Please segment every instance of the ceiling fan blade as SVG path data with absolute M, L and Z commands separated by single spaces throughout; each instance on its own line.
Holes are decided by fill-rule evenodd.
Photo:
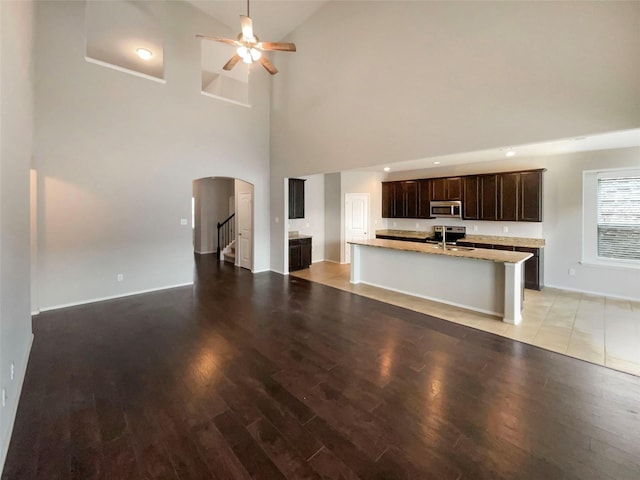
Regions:
M 285 51 L 296 52 L 296 47 L 294 43 L 276 42 L 261 42 L 257 47 L 266 50 L 281 51 Z
M 254 39 L 252 20 L 249 16 L 240 15 L 241 21 L 241 25 L 242 35 L 244 39 L 248 41 Z
M 241 58 L 238 54 L 234 54 L 231 58 L 223 67 L 223 69 L 228 71 L 232 70 L 235 66 L 241 59 Z
M 238 41 L 230 39 L 201 35 L 196 35 L 197 38 L 199 38 L 213 41 L 220 42 L 235 46 L 239 46 L 240 44 Z
M 259 61 L 263 66 L 271 75 L 275 75 L 279 71 L 277 69 L 269 60 L 265 55 L 262 55 L 259 59 Z

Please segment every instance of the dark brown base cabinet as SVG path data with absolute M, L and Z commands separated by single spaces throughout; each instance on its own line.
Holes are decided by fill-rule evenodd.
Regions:
M 526 289 L 541 290 L 544 288 L 543 257 L 544 248 L 539 248 L 519 247 L 500 245 L 495 245 L 483 243 L 476 243 L 464 241 L 459 241 L 457 245 L 468 246 L 476 248 L 491 249 L 531 253 L 534 255 L 526 261 L 524 267 L 524 285 Z
M 293 271 L 307 268 L 311 265 L 312 255 L 312 238 L 301 238 L 299 239 L 289 239 L 289 271 Z

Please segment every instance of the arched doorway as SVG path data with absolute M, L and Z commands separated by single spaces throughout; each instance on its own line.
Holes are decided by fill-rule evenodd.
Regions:
M 246 269 L 253 270 L 254 231 L 253 206 L 254 188 L 252 184 L 239 179 L 224 177 L 205 177 L 193 181 L 193 202 L 192 206 L 193 220 L 193 246 L 195 254 L 206 255 L 217 255 L 220 260 Z

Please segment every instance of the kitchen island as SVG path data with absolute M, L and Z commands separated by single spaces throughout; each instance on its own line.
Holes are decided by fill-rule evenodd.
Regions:
M 523 297 L 523 263 L 531 257 L 531 253 L 450 246 L 444 250 L 440 244 L 419 243 L 381 239 L 349 242 L 351 246 L 351 283 L 362 283 L 403 293 L 500 317 L 507 323 L 516 324 L 520 323 Z

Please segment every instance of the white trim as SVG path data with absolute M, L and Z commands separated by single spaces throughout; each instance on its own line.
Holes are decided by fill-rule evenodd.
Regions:
M 416 297 L 442 304 L 445 304 L 465 309 L 498 317 L 497 320 L 502 321 L 503 317 L 502 313 L 487 310 L 473 307 L 455 302 L 446 301 L 440 298 L 436 298 L 428 296 L 411 293 L 398 289 L 391 288 L 384 286 L 360 280 L 358 283 L 375 287 L 404 294 L 409 296 Z M 354 294 L 363 295 L 353 291 Z M 389 303 L 388 301 L 384 301 L 384 303 Z
M 217 252 L 215 251 L 199 251 L 194 249 L 194 253 L 196 253 L 202 255 L 210 254 L 214 254 Z
M 131 292 L 115 295 L 84 300 L 82 301 L 63 304 L 46 307 L 41 307 L 40 310 L 42 312 L 60 309 L 75 306 L 82 305 L 114 299 L 123 298 L 136 295 L 177 288 L 188 286 L 192 286 L 194 281 L 186 283 L 166 286 Z
M 6 433 L 6 438 L 2 438 L 2 443 L 0 457 L 0 473 L 2 472 L 5 462 L 12 435 L 19 402 L 25 377 L 31 350 L 32 348 L 34 337 L 33 333 L 31 333 L 28 345 L 24 354 L 21 365 L 17 365 L 20 369 L 19 372 L 13 372 L 19 374 L 18 380 L 14 391 L 15 399 L 10 405 L 10 410 L 6 413 L 9 423 Z
M 631 261 L 630 263 L 626 263 L 622 260 L 618 263 L 612 260 L 606 261 L 593 261 L 589 260 L 585 261 L 584 260 L 579 262 L 579 264 L 588 267 L 592 267 L 613 270 L 640 270 L 640 261 Z
M 252 273 L 256 274 L 257 273 L 262 273 L 272 271 L 269 269 L 263 269 L 259 270 L 252 270 Z
M 591 295 L 606 297 L 616 299 L 634 301 L 640 301 L 640 297 L 630 297 L 593 291 L 567 287 L 565 286 L 559 286 L 551 284 L 545 284 L 545 287 L 554 289 L 563 290 Z
M 35 316 L 40 314 L 40 310 L 38 309 L 31 311 L 31 316 Z
M 85 55 L 85 60 L 89 63 L 91 63 L 108 68 L 142 78 L 160 83 L 165 84 L 167 83 L 165 79 L 156 77 L 151 75 L 142 73 L 137 71 L 118 66 L 107 62 L 102 61 L 86 56 Z
M 326 260 L 324 259 L 320 259 L 313 261 L 312 259 L 312 264 L 316 263 L 323 262 Z
M 210 92 L 200 91 L 201 95 L 209 97 L 227 102 L 248 108 L 252 108 L 251 104 L 246 103 L 231 99 L 213 94 L 209 93 Z
M 323 261 L 336 264 L 341 264 L 341 262 L 334 260 L 327 259 L 323 260 Z
M 287 271 L 286 273 L 281 271 L 279 271 L 275 269 L 272 268 L 268 271 L 271 271 L 275 273 L 282 274 L 280 275 L 286 276 L 290 274 Z

